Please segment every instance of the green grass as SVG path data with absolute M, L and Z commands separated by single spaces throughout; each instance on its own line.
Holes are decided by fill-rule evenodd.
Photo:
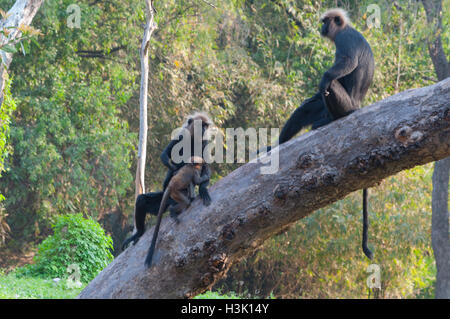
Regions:
M 256 298 L 253 296 L 249 296 L 248 294 L 240 295 L 237 294 L 233 292 L 229 292 L 228 294 L 221 294 L 220 292 L 214 291 L 208 291 L 204 293 L 193 298 L 194 299 L 252 299 Z M 275 299 L 274 295 L 270 294 L 266 299 Z
M 229 293 L 228 295 L 220 295 L 219 293 L 210 291 L 208 291 L 203 294 L 195 296 L 194 299 L 244 299 L 233 293 Z
M 19 278 L 12 272 L 8 274 L 3 274 L 0 269 L 0 299 L 74 299 L 81 291 L 85 285 L 79 288 L 71 288 L 67 287 L 66 280 L 62 279 L 57 284 L 50 279 L 44 279 L 32 277 L 21 277 Z
M 66 283 L 66 280 L 63 279 L 56 283 L 51 279 L 45 279 L 34 277 L 17 277 L 13 271 L 5 275 L 0 268 L 0 299 L 73 299 L 78 295 L 85 286 L 85 284 L 79 288 L 69 288 Z M 207 291 L 203 294 L 197 296 L 193 299 L 241 299 L 243 298 L 233 293 L 222 295 L 216 292 Z

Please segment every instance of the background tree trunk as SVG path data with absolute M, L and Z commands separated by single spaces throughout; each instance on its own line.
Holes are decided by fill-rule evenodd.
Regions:
M 450 246 L 449 231 L 448 208 L 448 190 L 450 167 L 450 157 L 435 163 L 433 177 L 432 212 L 432 245 L 436 261 L 437 273 L 435 289 L 435 298 L 450 298 Z M 430 55 L 439 81 L 443 80 L 450 76 L 450 65 L 443 49 L 441 37 L 442 29 L 442 1 L 422 0 L 423 5 L 426 12 L 428 26 L 434 30 L 427 41 Z
M 211 187 L 212 204 L 205 208 L 198 199 L 180 217 L 180 224 L 175 224 L 170 217 L 163 220 L 154 257 L 154 265 L 149 269 L 144 268 L 144 260 L 151 241 L 152 230 L 147 231 L 136 245 L 128 248 L 109 265 L 80 293 L 79 298 L 189 298 L 206 290 L 225 274 L 232 264 L 257 249 L 266 239 L 285 230 L 296 221 L 356 190 L 372 187 L 381 180 L 402 170 L 450 156 L 450 78 L 432 86 L 403 92 L 364 108 L 330 124 L 300 136 L 271 151 L 278 152 L 280 166 L 277 174 L 261 175 L 260 168 L 268 165 L 255 160 L 240 167 Z
M 145 193 L 145 171 L 146 153 L 148 122 L 147 113 L 148 89 L 149 55 L 149 46 L 152 33 L 156 30 L 157 26 L 154 20 L 154 12 L 152 0 L 146 0 L 146 13 L 147 21 L 144 29 L 144 33 L 140 51 L 141 67 L 140 103 L 140 127 L 139 134 L 138 157 L 136 172 L 135 187 L 135 199 L 140 194 Z
M 20 36 L 21 32 L 17 28 L 21 25 L 27 26 L 30 25 L 35 15 L 43 2 L 43 0 L 17 0 L 11 9 L 7 12 L 7 17 L 0 22 L 0 29 L 12 27 L 13 28 L 8 30 L 11 31 L 7 38 L 0 34 L 0 46 L 2 46 L 9 41 L 16 39 Z M 12 60 L 12 54 L 0 50 L 0 52 L 3 56 L 3 61 L 6 66 L 3 65 L 0 59 L 0 107 L 3 103 L 4 95 L 3 91 L 6 83 L 7 71 Z
M 441 81 L 446 78 L 450 76 L 450 65 L 445 54 L 443 47 L 441 38 L 442 30 L 442 0 L 422 0 L 422 1 L 426 14 L 428 26 L 432 31 L 429 36 L 427 40 L 428 49 L 439 81 Z
M 450 250 L 449 227 L 448 200 L 448 189 L 450 166 L 450 157 L 448 157 L 435 163 L 433 175 L 432 209 L 432 245 L 435 257 L 437 270 L 435 289 L 435 297 L 450 299 Z

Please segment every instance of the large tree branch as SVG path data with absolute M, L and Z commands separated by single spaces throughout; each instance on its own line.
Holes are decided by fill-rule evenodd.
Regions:
M 450 78 L 432 86 L 403 92 L 367 107 L 321 128 L 303 135 L 280 146 L 280 169 L 276 174 L 262 175 L 259 168 L 264 165 L 255 161 L 242 166 L 215 184 L 211 189 L 212 204 L 208 207 L 203 206 L 200 200 L 196 200 L 189 209 L 180 215 L 180 224 L 175 224 L 169 217 L 163 220 L 154 258 L 154 266 L 148 270 L 144 266 L 144 259 L 150 243 L 152 230 L 148 230 L 136 245 L 129 248 L 121 254 L 96 277 L 80 294 L 78 298 L 176 298 L 191 297 L 204 291 L 225 274 L 231 265 L 260 246 L 266 239 L 286 229 L 294 222 L 358 189 L 371 187 L 381 180 L 402 170 L 441 159 L 450 155 Z

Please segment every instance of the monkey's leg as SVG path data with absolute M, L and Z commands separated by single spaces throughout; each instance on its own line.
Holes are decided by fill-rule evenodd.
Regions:
M 345 89 L 338 80 L 333 80 L 330 85 L 328 89 L 328 95 L 323 95 L 324 102 L 328 110 L 335 120 L 345 116 L 351 113 L 357 109 L 357 108 L 353 102 L 352 98 L 350 97 Z
M 152 208 L 152 202 L 148 200 L 153 196 L 149 196 L 149 194 L 142 194 L 137 197 L 135 205 L 135 214 L 134 214 L 136 229 L 136 233 L 124 241 L 122 245 L 122 250 L 124 250 L 129 243 L 132 242 L 136 244 L 145 231 L 145 218 L 148 211 Z M 157 211 L 159 208 L 159 203 L 158 206 Z M 161 199 L 158 200 L 161 201 Z
M 136 201 L 136 207 L 138 207 L 140 212 L 151 213 L 149 214 L 157 216 L 164 192 L 151 192 L 149 193 L 139 195 Z M 168 201 L 168 205 L 175 204 L 175 203 L 172 198 L 169 197 Z
M 298 107 L 290 117 L 284 126 L 279 136 L 278 143 L 281 144 L 289 140 L 302 129 L 302 128 L 312 124 L 312 130 L 329 123 L 333 120 L 325 107 L 325 105 L 320 93 L 316 93 L 313 97 L 303 102 L 303 104 Z M 261 154 L 263 152 L 269 152 L 272 148 L 271 146 L 267 146 L 257 150 L 257 154 Z
M 311 129 L 314 130 L 318 128 L 326 125 L 332 122 L 333 120 L 332 116 L 331 115 L 325 107 L 324 108 L 321 115 L 319 120 L 313 123 Z
M 320 93 L 318 93 L 311 98 L 307 100 L 295 110 L 284 126 L 280 134 L 279 139 L 279 145 L 289 140 L 296 134 L 304 127 L 312 124 L 320 120 L 324 110 L 325 106 Z
M 205 206 L 209 206 L 211 203 L 211 197 L 210 197 L 208 189 L 209 181 L 208 181 L 201 183 L 199 186 L 199 194 L 203 201 L 203 203 Z
M 136 229 L 136 233 L 131 236 L 124 241 L 122 245 L 123 251 L 129 243 L 133 242 L 133 244 L 136 244 L 145 231 L 145 218 L 147 213 L 150 213 L 152 215 L 157 215 L 159 210 L 163 195 L 163 192 L 152 192 L 150 193 L 142 194 L 137 197 L 135 205 L 135 214 L 134 214 Z M 171 198 L 168 198 L 168 205 L 173 205 L 177 203 Z
M 190 205 L 191 202 L 188 196 L 182 191 L 172 192 L 173 199 L 178 203 L 175 205 L 170 206 L 169 211 L 170 209 L 170 215 L 177 223 L 179 222 L 178 217 L 179 214 Z
M 136 207 L 143 211 L 152 215 L 157 215 L 159 210 L 160 205 L 163 195 L 163 191 L 159 192 L 153 192 L 139 195 L 136 201 Z

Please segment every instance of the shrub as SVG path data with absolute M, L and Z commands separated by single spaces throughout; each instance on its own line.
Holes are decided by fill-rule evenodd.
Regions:
M 56 223 L 52 227 L 54 234 L 46 238 L 38 247 L 38 251 L 34 259 L 35 263 L 24 268 L 18 272 L 24 275 L 29 275 L 47 278 L 66 277 L 72 273 L 73 278 L 85 283 L 90 281 L 109 263 L 113 260 L 112 249 L 112 240 L 110 236 L 106 235 L 102 227 L 95 221 L 90 219 L 86 219 L 80 214 L 59 216 Z

